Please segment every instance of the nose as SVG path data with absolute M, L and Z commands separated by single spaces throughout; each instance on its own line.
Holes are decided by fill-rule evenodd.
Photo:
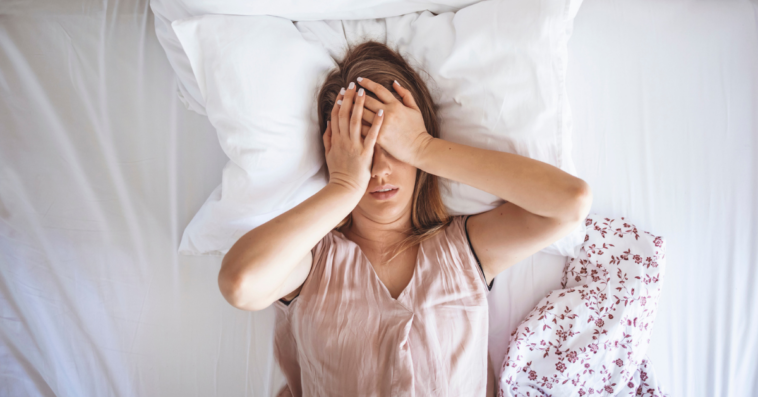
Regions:
M 389 175 L 391 172 L 391 166 L 389 160 L 388 154 L 377 144 L 375 146 L 375 150 L 373 158 L 372 169 L 372 178 L 377 178 L 381 176 Z

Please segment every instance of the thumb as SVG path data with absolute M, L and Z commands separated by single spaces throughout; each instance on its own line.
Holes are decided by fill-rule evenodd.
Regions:
M 413 109 L 420 111 L 410 91 L 402 87 L 395 79 L 394 84 L 394 88 L 403 99 L 404 105 Z

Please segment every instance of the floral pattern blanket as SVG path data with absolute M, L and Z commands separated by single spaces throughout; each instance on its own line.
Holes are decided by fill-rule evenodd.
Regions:
M 615 219 L 592 214 L 586 218 L 587 233 L 577 258 L 567 257 L 561 289 L 553 291 L 543 298 L 513 333 L 501 370 L 498 397 L 567 396 L 668 396 L 662 389 L 646 356 L 661 291 L 665 265 L 665 239 L 639 229 L 623 218 Z

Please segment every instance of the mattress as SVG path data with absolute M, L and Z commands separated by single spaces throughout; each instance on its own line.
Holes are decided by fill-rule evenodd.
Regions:
M 250 313 L 230 307 L 217 288 L 220 257 L 186 257 L 176 254 L 182 230 L 218 183 L 226 159 L 206 118 L 186 109 L 177 96 L 176 78 L 156 37 L 148 2 L 2 2 L 0 10 L 0 310 L 0 396 L 242 396 L 272 396 L 285 381 L 273 359 L 273 308 Z M 589 183 L 594 192 L 593 212 L 625 218 L 667 239 L 667 272 L 648 355 L 660 382 L 673 396 L 758 396 L 758 273 L 758 3 L 746 1 L 585 1 L 576 18 L 569 48 L 568 91 L 574 122 L 573 155 L 578 175 Z M 490 352 L 496 368 L 502 362 L 510 334 L 540 297 L 559 286 L 564 257 L 539 254 L 497 276 L 490 298 Z

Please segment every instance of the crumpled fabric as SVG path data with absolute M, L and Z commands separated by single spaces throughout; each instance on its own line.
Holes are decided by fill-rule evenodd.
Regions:
M 659 301 L 665 269 L 666 242 L 664 238 L 639 229 L 623 217 L 615 219 L 593 213 L 585 219 L 587 233 L 577 257 L 567 257 L 562 283 L 562 289 L 554 290 L 541 300 L 512 334 L 510 344 L 501 368 L 498 397 L 555 396 L 666 396 L 655 376 L 652 366 L 646 355 Z

